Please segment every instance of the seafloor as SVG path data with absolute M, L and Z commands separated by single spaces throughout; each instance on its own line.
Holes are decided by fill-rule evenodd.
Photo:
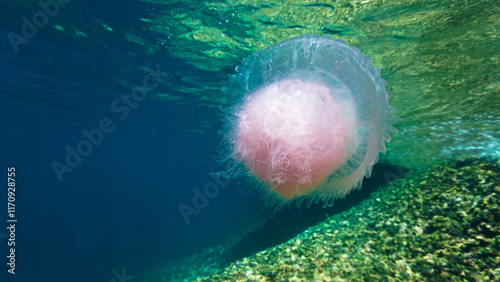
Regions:
M 222 269 L 205 265 L 205 277 L 197 277 L 198 281 L 358 281 L 493 281 L 500 278 L 500 160 L 468 159 L 436 166 L 416 172 L 409 176 L 392 182 L 376 190 L 358 204 L 311 227 L 285 243 L 274 246 L 234 262 Z M 175 274 L 170 270 L 155 274 L 156 279 L 167 281 L 185 278 L 182 267 L 176 269 Z M 218 252 L 221 256 L 226 252 L 221 249 L 206 254 L 206 260 Z M 191 265 L 191 271 L 200 273 L 201 266 Z

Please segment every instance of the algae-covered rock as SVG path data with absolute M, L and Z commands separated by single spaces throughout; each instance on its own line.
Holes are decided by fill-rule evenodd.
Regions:
M 448 280 L 493 281 L 500 273 L 500 164 L 484 160 L 469 159 L 433 167 L 382 187 L 359 205 L 352 208 L 308 229 L 286 243 L 270 248 L 238 261 L 208 277 L 202 277 L 197 281 L 287 281 L 349 281 L 376 280 L 399 281 Z

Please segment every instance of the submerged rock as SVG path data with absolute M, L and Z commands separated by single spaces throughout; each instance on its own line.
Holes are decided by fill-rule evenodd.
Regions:
M 324 281 L 382 280 L 413 281 L 448 279 L 481 281 L 492 280 L 500 275 L 500 163 L 479 159 L 469 159 L 432 167 L 391 183 L 379 189 L 359 205 L 329 218 L 324 222 L 312 227 L 285 243 L 260 252 L 236 262 L 208 277 L 198 278 L 198 281 L 275 281 L 292 280 L 301 281 L 317 279 Z

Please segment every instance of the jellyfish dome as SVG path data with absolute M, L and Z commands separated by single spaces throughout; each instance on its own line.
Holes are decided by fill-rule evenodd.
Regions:
M 398 132 L 391 124 L 399 119 L 392 114 L 397 111 L 388 104 L 389 95 L 385 89 L 386 82 L 380 76 L 380 69 L 372 65 L 368 56 L 363 55 L 358 48 L 347 45 L 345 41 L 327 36 L 307 35 L 293 38 L 256 52 L 242 61 L 242 65 L 236 68 L 238 74 L 231 76 L 229 86 L 221 90 L 236 103 L 228 109 L 226 124 L 223 133 L 227 159 L 232 165 L 234 172 L 248 174 L 260 182 L 260 186 L 268 197 L 275 200 L 279 206 L 297 200 L 298 205 L 307 199 L 307 205 L 320 200 L 331 206 L 336 198 L 343 197 L 355 188 L 360 188 L 362 179 L 370 176 L 373 165 L 378 161 L 380 151 L 385 153 L 385 143 L 390 141 L 389 132 Z

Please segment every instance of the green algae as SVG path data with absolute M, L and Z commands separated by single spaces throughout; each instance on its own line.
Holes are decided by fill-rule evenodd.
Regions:
M 169 265 L 154 273 L 146 281 L 343 281 L 492 281 L 500 275 L 500 172 L 500 160 L 466 159 L 459 161 L 451 162 L 414 172 L 405 178 L 400 178 L 374 191 L 363 201 L 312 226 L 285 242 L 231 262 L 226 260 L 244 237 L 234 238 L 225 243 L 177 263 Z M 262 228 L 262 222 L 251 228 L 250 233 Z
M 333 216 L 324 222 L 310 228 L 289 241 L 235 262 L 213 275 L 198 279 L 198 281 L 281 281 L 285 280 L 296 281 L 355 281 L 378 280 L 392 281 L 455 280 L 483 281 L 491 280 L 500 275 L 500 190 L 500 165 L 482 160 L 470 159 L 433 167 L 392 183 L 376 191 L 367 200 L 347 211 Z

